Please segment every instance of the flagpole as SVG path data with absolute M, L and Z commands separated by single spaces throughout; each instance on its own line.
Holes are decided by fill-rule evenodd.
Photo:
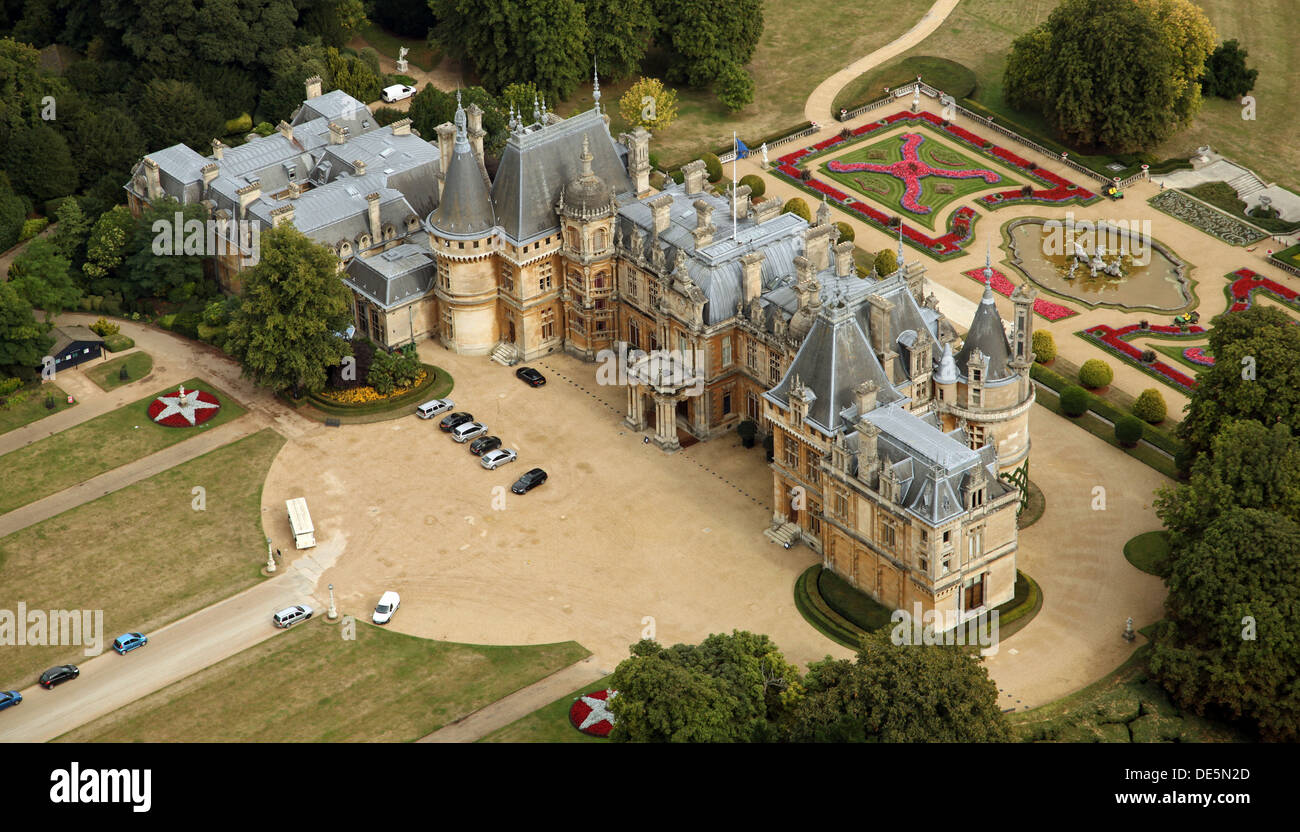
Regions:
M 737 220 L 736 213 L 737 209 L 736 196 L 737 179 L 736 181 L 738 153 L 737 136 L 736 131 L 733 130 L 733 170 L 732 193 L 732 210 L 733 232 L 733 243 L 737 238 L 736 226 Z

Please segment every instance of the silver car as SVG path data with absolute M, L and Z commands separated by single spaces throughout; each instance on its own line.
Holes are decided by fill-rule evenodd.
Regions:
M 498 449 L 486 453 L 480 458 L 480 462 L 483 467 L 489 470 L 493 470 L 505 464 L 515 461 L 517 457 L 516 451 L 509 449 Z
M 482 423 L 471 421 L 458 426 L 452 432 L 452 436 L 455 441 L 462 444 L 470 440 L 486 434 L 489 428 Z

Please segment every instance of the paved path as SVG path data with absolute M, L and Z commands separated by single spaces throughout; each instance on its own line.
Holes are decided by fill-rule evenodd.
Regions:
M 269 420 L 260 413 L 246 413 L 238 419 L 204 432 L 157 452 L 125 464 L 63 490 L 0 515 L 0 538 L 131 485 L 250 435 L 269 426 Z
M 279 577 L 262 583 L 149 634 L 149 644 L 122 657 L 113 652 L 110 645 L 118 633 L 105 633 L 105 654 L 77 663 L 81 671 L 80 677 L 48 691 L 34 685 L 22 692 L 24 701 L 0 722 L 0 742 L 45 742 L 111 712 L 280 633 L 270 621 L 273 611 L 298 603 L 308 603 L 324 615 L 324 608 L 312 599 L 313 584 L 301 572 L 292 569 Z
M 474 742 L 501 728 L 506 726 L 580 688 L 606 676 L 609 672 L 598 667 L 596 659 L 592 656 L 558 671 L 462 718 L 417 741 L 431 743 Z
M 915 26 L 893 41 L 879 48 L 822 81 L 810 95 L 805 104 L 805 119 L 818 124 L 824 124 L 833 119 L 832 106 L 836 95 L 848 84 L 865 72 L 899 55 L 917 45 L 937 29 L 961 0 L 937 0 Z

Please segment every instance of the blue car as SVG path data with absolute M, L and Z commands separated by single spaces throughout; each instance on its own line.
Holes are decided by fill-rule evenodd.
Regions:
M 113 648 L 119 655 L 123 655 L 148 643 L 148 638 L 140 632 L 133 632 L 120 635 L 113 643 Z
M 10 691 L 0 691 L 0 711 L 19 704 L 24 700 L 20 692 L 12 690 Z

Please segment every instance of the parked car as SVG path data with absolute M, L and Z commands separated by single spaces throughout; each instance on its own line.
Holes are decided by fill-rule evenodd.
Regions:
M 499 437 L 493 436 L 483 436 L 470 443 L 469 449 L 472 454 L 478 456 L 501 447 L 502 442 Z
M 505 464 L 515 461 L 517 458 L 517 454 L 514 450 L 506 449 L 499 449 L 483 454 L 480 463 L 483 467 L 489 470 L 493 470 Z
M 39 680 L 39 684 L 46 689 L 51 689 L 55 686 L 78 677 L 80 672 L 78 667 L 69 664 L 50 668 L 42 674 Z
M 423 419 L 430 419 L 439 414 L 452 409 L 455 405 L 454 401 L 447 399 L 436 399 L 422 404 L 417 407 L 417 415 Z
M 113 648 L 119 655 L 123 655 L 148 643 L 148 639 L 144 634 L 137 632 L 132 632 L 121 635 L 113 641 Z
M 12 690 L 8 691 L 0 691 L 0 711 L 20 704 L 23 700 L 21 693 L 17 691 Z
M 480 422 L 471 421 L 462 424 L 456 427 L 452 430 L 452 438 L 459 443 L 464 443 L 470 440 L 487 434 L 488 427 Z
M 416 93 L 415 87 L 411 86 L 398 84 L 384 88 L 381 93 L 381 100 L 391 103 L 409 98 Z
M 544 375 L 539 371 L 530 367 L 521 367 L 516 372 L 516 376 L 533 387 L 538 387 L 543 386 L 546 382 Z
M 295 605 L 276 612 L 273 617 L 273 622 L 277 628 L 287 628 L 297 623 L 310 619 L 313 613 L 312 608 L 302 605 Z
M 467 412 L 455 412 L 445 417 L 439 424 L 440 429 L 445 432 L 449 432 L 455 428 L 467 422 L 473 421 L 473 415 Z
M 400 605 L 400 598 L 399 594 L 393 591 L 385 591 L 382 595 L 375 609 L 371 620 L 376 624 L 382 625 L 388 623 L 393 615 Z
M 547 475 L 543 469 L 539 468 L 535 468 L 528 471 L 517 480 L 511 487 L 512 492 L 516 494 L 524 494 L 546 481 Z

